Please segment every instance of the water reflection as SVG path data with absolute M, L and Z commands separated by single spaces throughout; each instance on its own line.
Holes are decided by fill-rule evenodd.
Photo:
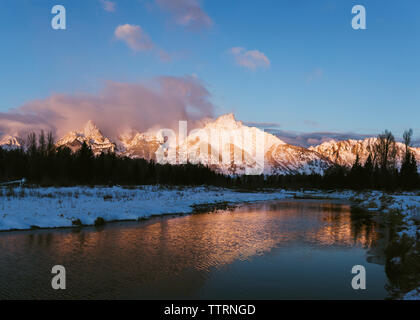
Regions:
M 283 261 L 294 254 L 293 248 L 313 248 L 317 250 L 341 250 L 358 249 L 357 254 L 374 249 L 380 237 L 377 231 L 377 223 L 365 215 L 352 210 L 348 204 L 301 200 L 297 201 L 262 203 L 244 206 L 236 209 L 169 219 L 162 219 L 144 224 L 126 223 L 108 226 L 102 229 L 94 229 L 17 232 L 0 234 L 0 298 L 138 298 L 197 297 L 207 296 L 208 291 L 218 295 L 217 289 L 208 290 L 222 275 L 226 267 L 235 267 L 242 262 L 251 264 L 261 257 L 277 256 L 283 248 L 287 248 L 287 254 L 281 252 Z M 68 290 L 58 293 L 50 289 L 51 267 L 57 264 L 66 265 L 68 277 Z M 258 288 L 253 287 L 252 273 L 240 280 L 250 283 L 245 285 L 258 296 Z

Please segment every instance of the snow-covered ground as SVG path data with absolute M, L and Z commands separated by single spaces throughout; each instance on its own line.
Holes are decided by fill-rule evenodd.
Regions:
M 377 191 L 373 191 L 368 193 L 358 193 L 350 199 L 356 202 L 362 207 L 372 211 L 378 211 L 391 214 L 396 213 L 403 215 L 404 229 L 398 234 L 401 236 L 407 236 L 414 239 L 419 239 L 420 233 L 420 192 L 408 192 L 396 194 L 391 194 Z
M 420 287 L 416 289 L 415 289 L 404 295 L 403 300 L 420 300 Z
M 284 199 L 293 197 L 312 198 L 347 199 L 370 211 L 378 211 L 386 213 L 399 213 L 403 215 L 406 228 L 400 233 L 416 239 L 420 232 L 417 221 L 420 221 L 420 192 L 408 192 L 397 194 L 393 194 L 376 191 L 363 192 L 343 191 L 328 192 L 312 190 L 300 191 L 293 191 L 278 190 L 267 192 L 240 192 L 230 189 L 207 187 L 166 188 L 158 186 L 142 186 L 134 188 L 112 187 L 96 187 L 24 188 L 16 187 L 12 189 L 6 188 L 0 188 L 0 230 L 21 229 L 29 229 L 33 226 L 44 228 L 72 226 L 72 221 L 79 219 L 84 225 L 92 225 L 97 217 L 101 217 L 108 221 L 119 220 L 133 220 L 154 215 L 192 212 L 194 205 L 218 203 L 222 202 L 237 203 Z
M 72 222 L 78 219 L 85 225 L 93 225 L 96 218 L 101 217 L 107 221 L 120 220 L 133 220 L 153 215 L 179 213 L 192 213 L 194 205 L 217 203 L 221 202 L 236 203 L 283 199 L 293 197 L 293 195 L 285 191 L 247 193 L 234 191 L 229 189 L 201 187 L 189 188 L 166 188 L 155 186 L 145 186 L 132 189 L 128 189 L 120 187 L 97 187 L 93 188 L 85 187 L 53 188 L 28 188 L 0 189 L 0 230 L 23 229 L 29 229 L 34 226 L 42 228 L 63 227 L 72 226 Z

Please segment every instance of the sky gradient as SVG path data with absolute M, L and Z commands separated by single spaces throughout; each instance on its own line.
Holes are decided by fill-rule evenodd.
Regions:
M 420 2 L 411 0 L 394 1 L 386 0 L 313 0 L 243 0 L 83 0 L 6 0 L 0 2 L 0 35 L 2 42 L 0 53 L 0 112 L 8 113 L 36 99 L 45 99 L 55 94 L 96 94 L 105 88 L 108 82 L 137 83 L 161 77 L 196 78 L 208 91 L 215 116 L 232 111 L 239 120 L 284 131 L 302 133 L 319 132 L 377 134 L 388 128 L 400 137 L 405 129 L 413 127 L 416 140 L 420 137 Z M 51 26 L 51 8 L 57 4 L 64 5 L 67 11 L 67 30 L 53 30 Z M 367 30 L 352 30 L 352 7 L 357 4 L 365 5 L 367 12 Z

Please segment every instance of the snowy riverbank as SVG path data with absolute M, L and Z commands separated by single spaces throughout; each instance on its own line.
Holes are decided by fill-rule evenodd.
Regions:
M 196 205 L 226 202 L 230 204 L 248 202 L 284 199 L 293 197 L 293 195 L 285 191 L 267 192 L 237 192 L 229 189 L 201 187 L 189 188 L 166 188 L 155 186 L 146 186 L 133 189 L 128 189 L 120 187 L 97 187 L 93 188 L 85 187 L 53 188 L 28 188 L 0 189 L 0 230 L 40 228 L 71 227 L 74 221 L 78 220 L 85 225 L 93 225 L 95 220 L 100 216 L 107 221 L 124 220 L 134 220 L 162 214 L 191 213 Z
M 360 192 L 347 191 L 335 192 L 313 191 L 290 191 L 280 190 L 265 192 L 240 192 L 229 189 L 210 187 L 204 187 L 166 188 L 158 186 L 143 186 L 134 188 L 113 187 L 23 188 L 0 188 L 0 230 L 23 229 L 29 229 L 33 227 L 47 228 L 72 226 L 72 222 L 79 219 L 83 225 L 93 225 L 96 218 L 101 217 L 107 221 L 126 220 L 134 220 L 162 214 L 191 213 L 196 205 L 219 203 L 227 203 L 231 204 L 249 202 L 288 199 L 286 198 L 343 199 L 350 200 L 362 208 L 371 211 L 379 211 L 385 213 L 398 213 L 402 215 L 405 223 L 405 229 L 401 231 L 401 236 L 405 234 L 413 239 L 420 235 L 419 223 L 420 219 L 420 192 L 408 192 L 397 194 L 391 194 L 378 191 Z

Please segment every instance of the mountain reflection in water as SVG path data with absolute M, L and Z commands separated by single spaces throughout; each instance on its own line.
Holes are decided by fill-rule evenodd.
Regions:
M 0 298 L 82 298 L 250 298 L 384 298 L 386 281 L 383 264 L 383 246 L 378 247 L 381 238 L 377 223 L 368 215 L 352 211 L 348 204 L 311 200 L 295 200 L 245 205 L 235 209 L 173 218 L 159 218 L 143 223 L 124 223 L 110 224 L 101 229 L 87 228 L 68 230 L 45 230 L 22 232 L 0 233 Z M 359 295 L 351 287 L 351 267 L 360 263 L 368 265 L 370 292 Z M 67 289 L 63 291 L 53 291 L 50 286 L 52 265 L 65 265 L 67 273 Z M 320 286 L 319 291 L 310 293 L 304 289 L 307 285 Z

